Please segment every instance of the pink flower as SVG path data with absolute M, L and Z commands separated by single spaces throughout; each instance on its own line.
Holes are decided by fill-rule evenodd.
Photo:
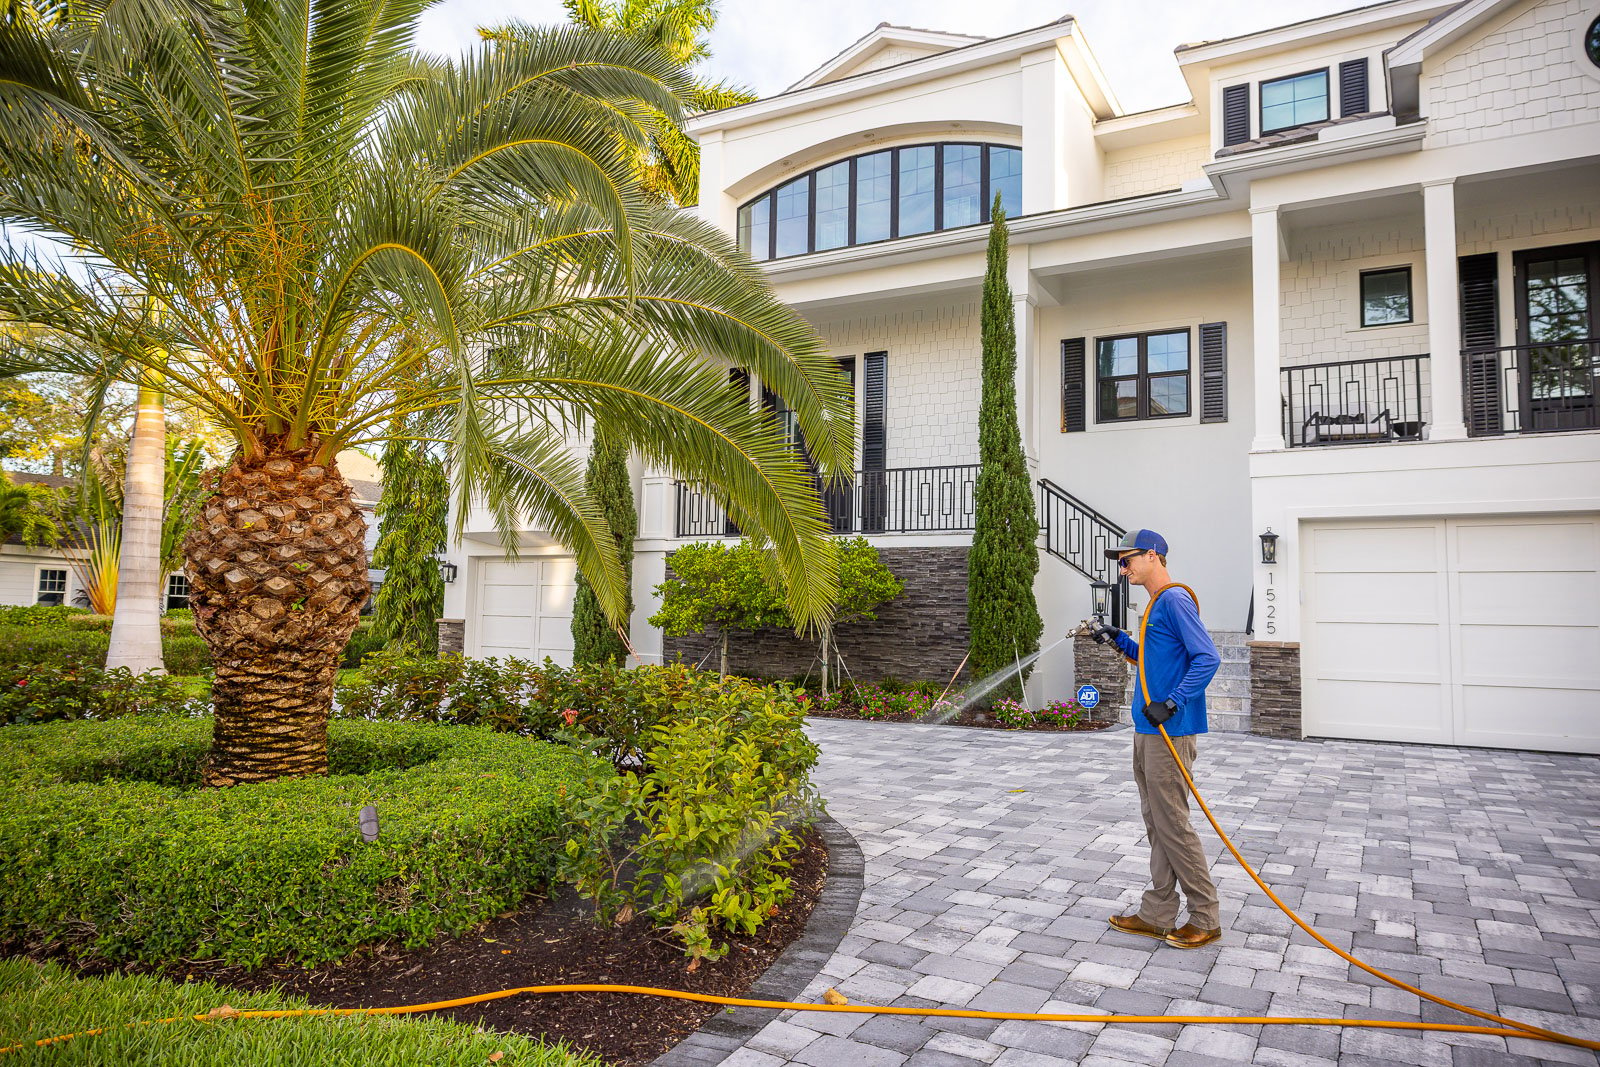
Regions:
M 569 708 L 562 711 L 562 717 L 568 727 L 572 726 L 575 722 L 578 716 L 578 712 L 574 709 Z

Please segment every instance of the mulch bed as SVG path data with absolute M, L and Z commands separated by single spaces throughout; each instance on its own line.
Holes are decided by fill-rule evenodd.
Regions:
M 593 922 L 587 904 L 570 890 L 493 920 L 477 930 L 411 951 L 381 946 L 363 950 L 344 961 L 310 970 L 289 963 L 250 972 L 218 964 L 187 962 L 156 968 L 126 968 L 178 980 L 208 980 L 234 988 L 256 991 L 278 988 L 326 1007 L 372 1007 L 429 1002 L 530 985 L 605 983 L 650 986 L 725 996 L 742 996 L 801 932 L 827 878 L 828 854 L 819 834 L 811 832 L 788 874 L 797 888 L 786 907 L 754 935 L 733 937 L 728 955 L 690 971 L 683 950 L 641 919 L 604 928 Z M 629 994 L 583 993 L 511 997 L 442 1013 L 468 1024 L 567 1041 L 621 1067 L 646 1064 L 725 1008 L 694 1002 Z M 106 967 L 79 966 L 79 974 L 105 973 Z
M 951 725 L 1022 732 L 1090 732 L 1106 729 L 1116 724 L 1110 721 L 1085 719 L 1070 725 L 1037 725 L 1025 727 L 1010 727 L 1000 722 L 992 715 L 972 710 L 963 710 L 950 719 L 924 719 L 909 713 L 898 713 L 865 720 L 853 712 L 845 711 L 826 712 L 813 710 L 806 714 L 811 717 L 877 722 L 892 722 L 897 723 L 912 722 Z

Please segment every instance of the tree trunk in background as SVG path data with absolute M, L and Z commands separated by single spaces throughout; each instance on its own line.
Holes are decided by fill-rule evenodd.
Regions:
M 327 773 L 327 725 L 341 652 L 356 627 L 367 589 L 365 522 L 335 465 L 313 463 L 314 446 L 296 453 L 278 452 L 248 460 L 236 459 L 224 472 L 184 545 L 197 628 L 211 650 L 215 669 L 213 746 L 204 784 L 221 786 Z
M 125 471 L 116 600 L 106 663 L 107 668 L 125 667 L 134 673 L 163 670 L 160 619 L 164 580 L 161 565 L 165 464 L 165 428 L 164 395 L 147 380 L 139 386 L 135 420 Z

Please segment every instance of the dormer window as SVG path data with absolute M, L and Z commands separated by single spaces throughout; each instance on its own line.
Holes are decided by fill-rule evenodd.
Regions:
M 760 261 L 990 222 L 992 199 L 998 194 L 1009 217 L 1021 213 L 1021 148 L 979 143 L 939 143 L 881 150 L 838 161 L 794 178 L 743 205 L 738 211 L 737 232 L 740 247 Z
M 1260 86 L 1260 131 L 1262 135 L 1313 123 L 1326 121 L 1330 118 L 1328 69 L 1324 69 L 1262 82 Z

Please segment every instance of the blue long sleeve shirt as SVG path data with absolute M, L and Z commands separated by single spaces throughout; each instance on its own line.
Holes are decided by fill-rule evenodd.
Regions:
M 1211 637 L 1200 620 L 1196 603 L 1184 589 L 1172 588 L 1160 596 L 1151 610 L 1145 632 L 1145 674 L 1152 702 L 1172 699 L 1179 709 L 1165 725 L 1169 736 L 1180 736 L 1204 733 L 1208 731 L 1205 689 L 1220 667 L 1220 658 Z M 1145 700 L 1143 691 L 1136 681 L 1132 716 L 1137 733 L 1152 734 L 1159 732 L 1144 714 Z M 1121 632 L 1117 636 L 1118 649 L 1130 660 L 1138 661 L 1139 642 Z

